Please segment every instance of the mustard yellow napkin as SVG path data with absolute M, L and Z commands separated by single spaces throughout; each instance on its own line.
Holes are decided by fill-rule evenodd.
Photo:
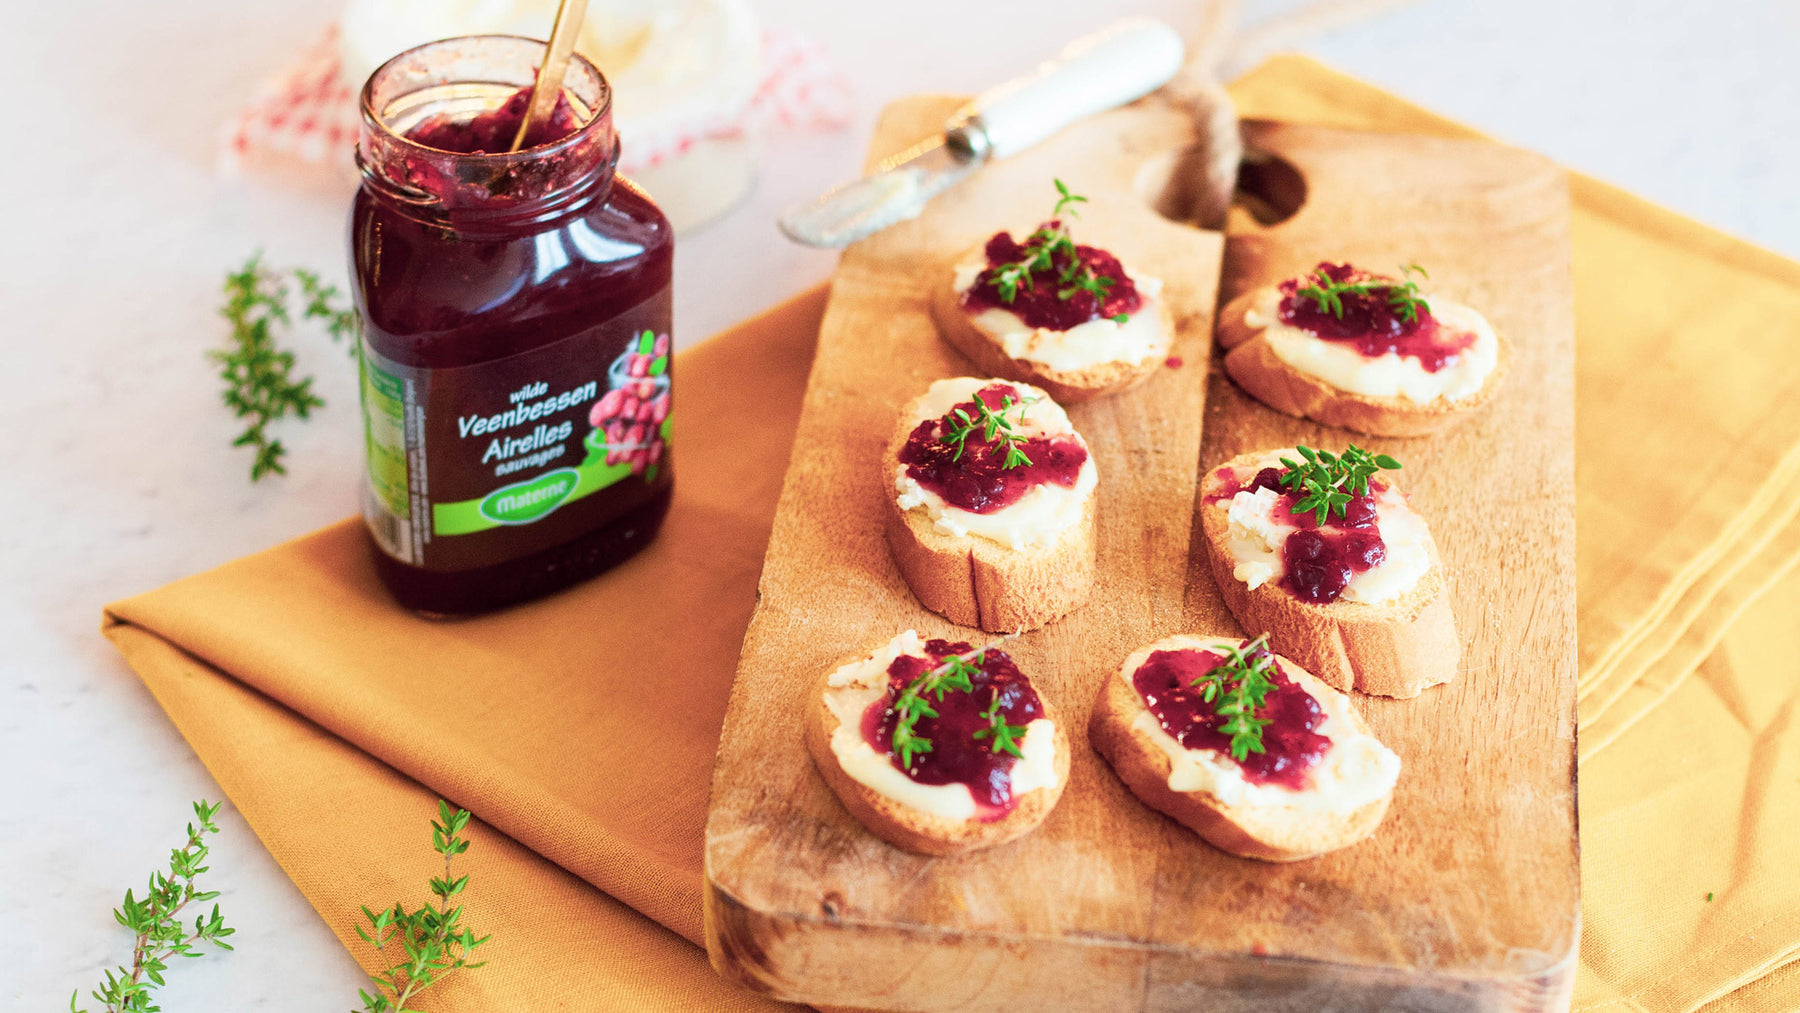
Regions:
M 359 904 L 423 900 L 432 865 L 421 828 L 439 793 L 479 814 L 468 917 L 494 936 L 489 966 L 438 993 L 433 1010 L 743 1008 L 770 1004 L 717 982 L 698 947 L 700 838 L 713 750 L 787 455 L 824 298 L 820 289 L 679 356 L 678 497 L 662 537 L 636 561 L 576 590 L 493 617 L 431 624 L 396 610 L 376 584 L 354 521 L 110 607 L 106 630 L 307 898 L 366 966 L 373 960 L 353 932 Z M 1779 482 L 1792 479 L 1794 372 L 1787 363 L 1755 360 L 1768 334 L 1736 339 L 1707 308 L 1726 292 L 1730 320 L 1790 319 L 1800 295 L 1800 269 L 1589 181 L 1575 180 L 1579 330 L 1579 473 L 1583 715 L 1584 938 L 1580 1009 L 1797 1008 L 1793 910 L 1800 909 L 1793 734 L 1795 628 L 1800 580 L 1785 580 L 1712 650 L 1735 617 L 1795 556 Z M 1240 82 L 1235 92 L 1248 113 L 1308 122 L 1439 132 L 1461 129 L 1301 59 L 1279 59 Z M 1680 295 L 1695 276 L 1707 280 L 1707 304 Z M 1686 482 L 1660 461 L 1694 461 Z
M 354 935 L 362 904 L 421 903 L 434 868 L 426 821 L 439 794 L 477 813 L 466 897 L 469 923 L 492 936 L 485 967 L 432 995 L 433 1013 L 509 1010 L 750 1009 L 777 1005 L 721 983 L 700 950 L 700 841 L 718 732 L 797 418 L 824 301 L 822 287 L 677 357 L 677 497 L 658 541 L 607 577 L 547 600 L 479 619 L 428 623 L 397 608 L 377 584 L 359 521 L 348 522 L 109 608 L 106 630 L 288 874 L 358 959 L 373 968 L 375 955 Z
M 1789 574 L 1746 610 L 1697 669 L 1636 724 L 1580 768 L 1584 931 L 1576 1009 L 1581 1010 L 1800 1010 L 1800 746 L 1800 575 Z

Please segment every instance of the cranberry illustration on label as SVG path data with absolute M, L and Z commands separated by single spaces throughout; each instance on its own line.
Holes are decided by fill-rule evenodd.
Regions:
M 609 390 L 596 401 L 588 416 L 594 430 L 586 440 L 591 457 L 603 454 L 606 466 L 628 464 L 632 474 L 650 477 L 665 451 L 666 425 L 670 410 L 670 336 L 646 330 L 640 333 L 635 342 L 613 361 L 607 370 Z

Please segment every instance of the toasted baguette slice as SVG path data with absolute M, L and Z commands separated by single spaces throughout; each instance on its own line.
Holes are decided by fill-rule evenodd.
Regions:
M 1228 608 L 1246 630 L 1268 631 L 1273 649 L 1289 657 L 1336 689 L 1400 698 L 1415 697 L 1428 687 L 1448 682 L 1455 674 L 1462 650 L 1449 605 L 1442 563 L 1435 542 L 1425 535 L 1430 566 L 1411 589 L 1391 601 L 1374 604 L 1341 599 L 1322 605 L 1300 601 L 1273 579 L 1253 589 L 1235 575 L 1236 561 L 1230 548 L 1229 499 L 1214 500 L 1225 486 L 1224 470 L 1250 468 L 1266 455 L 1254 451 L 1208 471 L 1201 481 L 1202 525 L 1212 574 Z M 1393 486 L 1392 472 L 1383 472 L 1380 480 Z
M 1156 314 L 1162 340 L 1153 353 L 1137 361 L 1108 361 L 1078 369 L 1059 370 L 1029 359 L 1011 357 L 1002 346 L 1002 334 L 988 329 L 962 306 L 962 293 L 952 284 L 954 271 L 945 271 L 943 283 L 934 290 L 931 311 L 942 337 L 977 366 L 977 372 L 1036 385 L 1061 404 L 1071 404 L 1120 393 L 1141 385 L 1164 364 L 1174 343 L 1174 322 L 1165 300 L 1159 296 L 1147 298 L 1147 312 Z M 979 248 L 958 261 L 985 261 L 985 254 Z
M 1240 387 L 1267 406 L 1280 412 L 1363 433 L 1385 436 L 1408 437 L 1429 434 L 1463 418 L 1490 401 L 1509 363 L 1510 347 L 1505 337 L 1496 333 L 1499 358 L 1477 392 L 1454 401 L 1441 397 L 1423 405 L 1402 396 L 1372 396 L 1344 390 L 1283 360 L 1270 345 L 1264 329 L 1250 326 L 1245 317 L 1257 302 L 1268 298 L 1271 287 L 1247 291 L 1227 303 L 1218 317 L 1217 337 L 1224 350 L 1225 371 Z
M 1205 787 L 1182 791 L 1170 786 L 1174 765 L 1167 748 L 1179 748 L 1152 715 L 1130 678 L 1153 651 L 1209 647 L 1219 639 L 1178 634 L 1137 650 L 1105 681 L 1090 716 L 1089 739 L 1129 789 L 1148 806 L 1170 816 L 1214 846 L 1235 855 L 1272 862 L 1296 861 L 1346 847 L 1369 837 L 1381 822 L 1390 803 L 1398 761 L 1383 747 L 1377 746 L 1391 769 L 1370 771 L 1378 796 L 1343 809 L 1302 803 L 1318 801 L 1316 786 L 1313 799 L 1303 799 L 1295 792 L 1293 805 L 1245 798 L 1229 803 Z M 1329 712 L 1333 698 L 1354 736 L 1370 735 L 1368 727 L 1341 694 L 1278 654 L 1276 662 Z M 1220 767 L 1234 763 L 1227 755 L 1214 753 Z M 1347 735 L 1338 725 L 1333 748 Z M 1364 745 L 1364 753 L 1377 752 Z M 1264 789 L 1270 795 L 1284 792 Z
M 1052 543 L 1019 549 L 973 533 L 957 535 L 941 530 L 925 509 L 902 509 L 894 487 L 901 449 L 917 424 L 922 397 L 904 409 L 882 459 L 885 529 L 892 556 L 920 604 L 958 624 L 995 632 L 1018 632 L 1033 629 L 1074 611 L 1088 600 L 1095 573 L 1097 495 L 1088 493 L 1080 522 L 1063 529 Z M 1022 385 L 1026 394 L 1042 393 Z
M 997 845 L 1022 837 L 1038 827 L 1054 808 L 1068 781 L 1071 759 L 1068 733 L 1046 695 L 1039 694 L 1044 719 L 1054 723 L 1054 783 L 1024 792 L 1006 815 L 991 821 L 949 819 L 913 806 L 875 790 L 850 775 L 832 748 L 832 739 L 841 724 L 828 703 L 831 672 L 818 682 L 808 701 L 805 739 L 816 768 L 846 809 L 870 832 L 896 847 L 925 855 L 948 856 Z M 878 652 L 845 658 L 834 670 L 878 656 Z

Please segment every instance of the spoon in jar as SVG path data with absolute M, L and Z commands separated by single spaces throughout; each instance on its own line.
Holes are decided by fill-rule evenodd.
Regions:
M 587 0 L 560 0 L 556 17 L 543 61 L 536 78 L 528 106 L 509 149 L 514 152 L 519 150 L 534 126 L 548 121 L 554 111 L 587 7 Z

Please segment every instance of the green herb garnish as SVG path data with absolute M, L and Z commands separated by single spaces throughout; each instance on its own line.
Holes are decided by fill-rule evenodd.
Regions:
M 1315 512 L 1315 524 L 1324 525 L 1329 514 L 1345 517 L 1347 503 L 1354 497 L 1366 494 L 1370 478 L 1380 469 L 1399 470 L 1402 466 L 1396 459 L 1383 454 L 1373 454 L 1350 443 L 1341 456 L 1303 446 L 1295 447 L 1305 463 L 1282 457 L 1281 462 L 1287 469 L 1279 479 L 1280 484 L 1291 489 L 1303 490 L 1307 494 L 1293 507 L 1296 514 Z
M 1036 397 L 1016 401 L 1010 394 L 1003 395 L 999 409 L 990 408 L 977 392 L 974 398 L 976 413 L 973 417 L 962 407 L 954 408 L 939 421 L 944 431 L 939 442 L 954 444 L 957 448 L 952 460 L 959 461 L 965 449 L 968 438 L 977 431 L 982 432 L 983 442 L 990 444 L 1003 443 L 1005 448 L 1003 471 L 1034 463 L 1021 448 L 1028 440 L 1015 432 L 1013 420 L 1006 418 L 1008 413 L 1017 410 L 1022 422 L 1024 410 L 1041 399 Z
M 247 427 L 231 444 L 255 448 L 249 477 L 255 482 L 270 473 L 286 474 L 281 458 L 287 449 L 267 432 L 270 424 L 290 415 L 303 419 L 325 402 L 312 391 L 312 377 L 294 377 L 294 353 L 281 348 L 276 327 L 287 329 L 294 323 L 288 302 L 290 287 L 287 278 L 262 266 L 259 254 L 252 256 L 239 271 L 228 273 L 223 288 L 226 299 L 220 311 L 232 327 L 229 347 L 207 353 L 218 366 L 224 385 L 222 401 L 238 418 L 247 420 Z M 360 318 L 353 307 L 336 305 L 339 292 L 312 272 L 298 269 L 291 274 L 306 302 L 299 314 L 301 320 L 321 320 L 333 340 L 351 339 L 350 351 L 354 354 Z
M 1231 736 L 1230 752 L 1240 763 L 1251 753 L 1265 753 L 1261 731 L 1270 721 L 1254 717 L 1274 688 L 1271 675 L 1275 658 L 1268 651 L 1268 637 L 1266 633 L 1253 640 L 1223 648 L 1229 656 L 1227 661 L 1192 681 L 1204 701 L 1215 705 L 1215 713 L 1228 719 L 1217 730 Z
M 983 711 L 982 716 L 988 723 L 988 727 L 974 732 L 973 737 L 975 741 L 990 740 L 993 753 L 1006 753 L 1022 759 L 1022 750 L 1017 743 L 1026 730 L 1026 726 L 1016 726 L 1009 724 L 1000 710 L 1000 692 L 996 689 L 988 707 Z
M 1102 276 L 1081 260 L 1065 219 L 1079 217 L 1074 205 L 1087 202 L 1087 197 L 1072 193 L 1062 180 L 1053 179 L 1059 198 L 1052 212 L 1051 220 L 1036 230 L 1021 245 L 1025 254 L 1019 260 L 994 266 L 986 282 L 994 286 L 1003 303 L 1010 304 L 1016 300 L 1020 288 L 1035 290 L 1034 274 L 1056 271 L 1058 286 L 1056 293 L 1058 299 L 1065 301 L 1082 292 L 1092 293 L 1097 305 L 1103 302 L 1115 279 Z M 1129 321 L 1129 315 L 1121 313 L 1109 318 L 1120 324 Z M 1057 256 L 1065 257 L 1065 266 L 1057 271 L 1053 262 Z
M 165 985 L 164 974 L 172 957 L 201 957 L 197 944 L 208 943 L 228 951 L 233 948 L 223 940 L 236 931 L 224 925 L 217 903 L 209 914 L 197 917 L 190 928 L 179 917 L 189 903 L 210 901 L 219 895 L 217 891 L 198 891 L 194 880 L 209 869 L 204 863 L 210 851 L 203 842 L 205 835 L 219 831 L 213 819 L 223 804 L 192 803 L 197 822 L 188 824 L 186 845 L 170 853 L 169 872 L 153 872 L 141 901 L 128 888 L 121 907 L 113 912 L 116 922 L 136 934 L 131 965 L 106 972 L 106 980 L 90 993 L 108 1013 L 153 1013 L 159 1008 L 151 1003 L 151 987 Z M 71 996 L 70 1010 L 75 1013 L 78 996 L 78 991 Z
M 1415 273 L 1421 278 L 1430 278 L 1425 270 L 1415 263 L 1402 267 L 1402 279 L 1374 278 L 1349 281 L 1337 281 L 1321 266 L 1314 271 L 1315 284 L 1299 289 L 1297 294 L 1314 300 L 1321 312 L 1328 312 L 1338 319 L 1343 318 L 1344 308 L 1342 298 L 1345 294 L 1356 295 L 1373 295 L 1384 293 L 1390 308 L 1401 321 L 1410 323 L 1416 320 L 1420 306 L 1429 306 L 1412 277 Z
M 471 816 L 467 810 L 452 810 L 447 801 L 438 800 L 439 819 L 432 822 L 432 845 L 444 861 L 444 876 L 430 879 L 430 889 L 438 901 L 409 912 L 401 902 L 378 913 L 365 906 L 361 907 L 370 927 L 356 926 L 359 936 L 374 947 L 384 961 L 391 955 L 385 947 L 397 943 L 400 958 L 380 972 L 370 975 L 375 991 L 358 990 L 364 1005 L 359 1013 L 408 1013 L 414 1009 L 407 1004 L 420 992 L 439 983 L 458 970 L 480 968 L 484 962 L 470 962 L 468 957 L 492 936 L 479 936 L 462 924 L 463 905 L 450 906 L 451 898 L 461 894 L 468 885 L 469 876 L 451 877 L 451 860 L 467 850 L 471 841 L 460 836 Z
M 978 648 L 945 658 L 938 665 L 916 677 L 897 695 L 891 707 L 897 716 L 892 737 L 892 747 L 903 768 L 910 769 L 915 757 L 932 751 L 932 741 L 915 733 L 917 722 L 924 717 L 936 718 L 940 714 L 930 705 L 930 700 L 941 702 L 948 691 L 973 692 L 973 677 L 980 673 L 987 652 L 1011 637 L 1001 637 Z M 1019 756 L 1016 746 L 1007 749 L 1012 743 L 1012 733 L 1023 729 L 1005 725 L 1003 717 L 999 719 L 1006 732 L 998 732 L 993 729 L 994 716 L 989 715 L 990 725 L 989 733 L 996 737 L 995 752 L 1005 750 Z M 1001 735 L 1005 737 L 1006 746 L 999 745 Z M 977 739 L 986 737 L 977 731 Z

